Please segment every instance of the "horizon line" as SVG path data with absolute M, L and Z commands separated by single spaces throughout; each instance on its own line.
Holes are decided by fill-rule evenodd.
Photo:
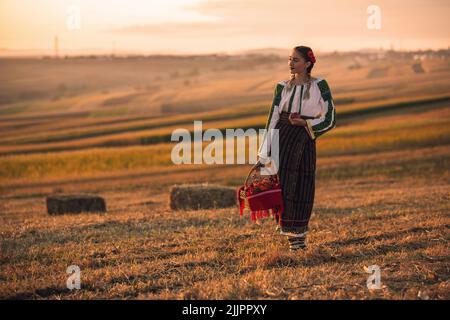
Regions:
M 145 51 L 133 50 L 117 50 L 113 51 L 105 49 L 70 49 L 62 50 L 56 57 L 52 49 L 22 49 L 0 48 L 0 58 L 28 57 L 32 58 L 47 57 L 58 58 L 88 56 L 98 56 L 102 57 L 107 56 L 123 57 L 138 56 L 197 56 L 220 55 L 242 55 L 250 53 L 259 53 L 256 51 L 281 51 L 286 50 L 287 53 L 291 48 L 271 47 L 259 47 L 259 48 L 222 51 L 200 52 L 195 52 L 171 50 L 161 50 L 155 51 L 149 50 Z M 357 49 L 342 50 L 338 49 L 328 50 L 315 50 L 315 52 L 322 54 L 339 53 L 362 52 L 366 51 L 383 52 L 393 51 L 396 52 L 420 52 L 450 50 L 450 45 L 446 47 L 430 48 L 422 48 L 406 49 L 390 47 L 385 49 L 384 46 L 376 47 L 364 47 Z M 35 52 L 28 55 L 27 52 Z

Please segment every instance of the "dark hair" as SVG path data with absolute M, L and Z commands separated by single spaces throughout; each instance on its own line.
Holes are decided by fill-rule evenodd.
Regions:
M 311 54 L 314 56 L 312 53 L 313 52 L 311 48 L 306 46 L 298 46 L 294 48 L 298 54 L 302 56 L 307 62 L 311 62 L 311 64 L 307 69 L 307 73 L 310 74 L 314 66 L 315 60 L 313 61 L 312 57 L 311 59 Z M 311 53 L 309 53 L 310 51 Z
M 308 78 L 307 83 L 307 87 L 305 92 L 304 99 L 309 99 L 310 95 L 310 90 L 312 81 L 316 79 L 311 77 L 311 72 L 313 68 L 316 61 L 316 59 L 311 48 L 306 46 L 298 46 L 294 48 L 298 54 L 302 56 L 307 62 L 311 62 L 310 66 L 306 69 Z M 291 78 L 288 83 L 287 88 L 290 90 L 293 86 L 295 75 L 291 73 Z

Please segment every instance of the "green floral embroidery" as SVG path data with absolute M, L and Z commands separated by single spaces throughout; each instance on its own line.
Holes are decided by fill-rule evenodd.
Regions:
M 281 100 L 281 94 L 283 90 L 284 86 L 285 85 L 279 84 L 277 84 L 274 93 L 273 100 L 271 108 L 266 125 L 265 129 L 267 130 L 271 121 L 275 106 L 280 104 Z
M 332 96 L 331 91 L 328 84 L 326 80 L 322 80 L 317 83 L 317 84 L 321 93 L 322 97 L 324 101 L 332 100 Z
M 333 100 L 332 96 L 331 91 L 326 80 L 322 80 L 317 83 L 320 90 L 323 100 L 328 102 L 328 108 L 325 117 L 324 121 L 312 127 L 316 138 L 335 127 L 336 119 L 336 114 L 335 109 L 333 106 Z M 322 130 L 326 128 L 326 130 Z

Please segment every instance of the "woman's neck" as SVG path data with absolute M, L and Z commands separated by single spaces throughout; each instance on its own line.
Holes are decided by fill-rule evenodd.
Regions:
M 309 79 L 309 75 L 305 73 L 297 73 L 296 72 L 295 77 L 293 80 L 294 83 L 299 85 L 301 84 L 305 84 Z

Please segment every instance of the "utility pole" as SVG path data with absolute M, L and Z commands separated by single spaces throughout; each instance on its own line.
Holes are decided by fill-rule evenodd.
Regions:
M 58 36 L 55 36 L 54 39 L 54 57 L 55 59 L 59 58 L 59 41 Z

